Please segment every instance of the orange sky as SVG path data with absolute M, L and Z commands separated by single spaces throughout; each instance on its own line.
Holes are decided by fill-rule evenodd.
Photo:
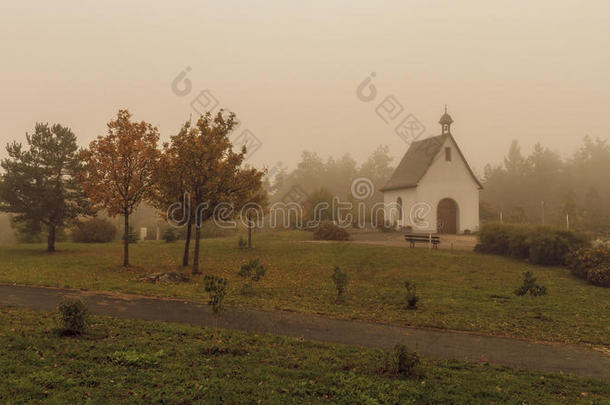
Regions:
M 327 156 L 348 153 L 361 161 L 379 144 L 389 145 L 398 160 L 407 146 L 375 112 L 376 104 L 390 94 L 404 106 L 404 113 L 416 116 L 432 135 L 439 132 L 438 119 L 446 102 L 454 119 L 453 133 L 476 172 L 481 173 L 484 163 L 500 161 L 512 139 L 519 138 L 526 152 L 539 141 L 565 155 L 576 148 L 585 134 L 608 138 L 610 99 L 610 2 L 604 1 L 444 1 L 282 1 L 205 1 L 177 2 L 62 1 L 4 2 L 0 6 L 0 81 L 0 141 L 23 140 L 37 121 L 57 122 L 73 128 L 83 146 L 97 135 L 105 132 L 105 125 L 120 108 L 128 108 L 136 117 L 157 125 L 165 139 L 192 113 L 190 102 L 203 90 L 208 88 L 223 106 L 237 112 L 243 123 L 263 144 L 251 158 L 252 164 L 272 166 L 280 160 L 292 168 L 305 148 Z M 366 104 L 356 97 L 356 88 L 372 71 L 378 99 Z M 189 65 L 190 94 L 179 96 L 172 91 L 171 81 Z

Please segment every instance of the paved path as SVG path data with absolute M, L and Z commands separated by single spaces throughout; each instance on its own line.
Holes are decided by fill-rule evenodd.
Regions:
M 0 285 L 0 304 L 52 311 L 63 296 L 80 296 L 87 304 L 93 313 L 117 317 L 187 323 L 196 325 L 211 326 L 217 323 L 218 327 L 297 337 L 320 341 L 386 348 L 402 343 L 424 355 L 434 358 L 463 360 L 476 362 L 485 361 L 495 364 L 533 370 L 568 373 L 610 380 L 610 357 L 593 349 L 572 345 L 540 343 L 516 339 L 428 329 L 410 328 L 354 321 L 331 319 L 317 316 L 281 311 L 270 312 L 255 310 L 229 309 L 217 321 L 207 305 L 188 302 L 127 295 L 36 287 Z

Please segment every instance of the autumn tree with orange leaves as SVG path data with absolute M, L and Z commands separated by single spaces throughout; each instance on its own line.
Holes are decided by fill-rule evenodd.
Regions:
M 179 199 L 174 203 L 182 203 L 185 225 L 193 224 L 195 233 L 192 274 L 199 274 L 200 234 L 202 223 L 213 218 L 224 220 L 235 215 L 253 196 L 253 192 L 261 188 L 264 171 L 242 167 L 246 151 L 246 147 L 234 152 L 228 136 L 236 125 L 235 115 L 231 114 L 225 117 L 222 110 L 213 117 L 209 112 L 201 116 L 193 127 L 190 123 L 185 124 L 178 136 L 172 137 L 171 143 L 164 146 L 158 177 L 161 203 L 170 204 L 172 199 Z M 188 239 L 186 240 L 184 263 L 188 263 Z
M 108 132 L 106 136 L 98 136 L 96 140 L 91 142 L 88 149 L 81 152 L 81 158 L 84 163 L 84 169 L 81 176 L 81 183 L 92 203 L 107 210 L 108 214 L 112 217 L 119 215 L 124 215 L 124 266 L 129 266 L 129 217 L 141 202 L 151 200 L 154 195 L 155 175 L 159 154 L 157 147 L 160 132 L 150 124 L 145 122 L 132 122 L 130 113 L 126 110 L 119 110 L 116 118 L 107 124 Z
M 192 126 L 191 121 L 187 121 L 176 135 L 171 136 L 170 142 L 164 143 L 160 157 L 156 176 L 157 180 L 157 188 L 153 205 L 160 210 L 165 212 L 170 226 L 186 227 L 186 237 L 183 258 L 183 267 L 189 266 L 189 251 L 192 233 L 194 215 L 191 215 L 190 204 L 189 183 L 186 181 L 190 178 L 193 166 L 192 157 L 194 140 L 197 135 L 197 128 Z

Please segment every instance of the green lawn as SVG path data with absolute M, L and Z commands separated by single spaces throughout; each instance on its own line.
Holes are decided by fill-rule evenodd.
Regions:
M 522 337 L 543 340 L 607 345 L 610 334 L 610 290 L 594 286 L 574 277 L 564 268 L 538 267 L 507 258 L 469 252 L 387 247 L 338 242 L 324 243 L 310 243 L 311 233 L 295 231 L 256 234 L 254 250 L 237 249 L 237 236 L 202 240 L 202 272 L 226 277 L 231 281 L 227 304 L 252 308 L 279 309 L 404 325 L 434 327 Z M 175 285 L 151 284 L 135 280 L 143 274 L 179 269 L 183 243 L 141 242 L 132 247 L 133 268 L 121 269 L 121 245 L 117 243 L 92 245 L 60 243 L 56 254 L 46 254 L 42 245 L 0 246 L 0 282 L 112 291 L 207 301 L 201 275 L 189 283 Z M 236 275 L 240 265 L 257 256 L 270 269 L 251 294 L 241 294 L 243 281 Z M 521 284 L 522 272 L 532 270 L 540 283 L 548 287 L 549 295 L 541 297 L 518 297 L 512 293 Z M 345 303 L 335 303 L 335 291 L 330 277 L 335 264 L 348 271 L 351 280 Z M 404 310 L 404 280 L 414 281 L 421 297 L 419 310 L 414 311 Z
M 467 404 L 486 403 L 537 404 L 603 404 L 610 395 L 610 382 L 562 375 L 513 370 L 509 368 L 449 361 L 424 361 L 424 375 L 418 378 L 406 379 L 387 372 L 387 353 L 380 350 L 341 345 L 322 344 L 297 339 L 228 331 L 158 322 L 130 321 L 95 316 L 88 333 L 80 337 L 59 337 L 51 314 L 0 307 L 0 403 L 10 404 L 39 402 L 54 403 L 249 403 L 354 403 L 365 404 L 386 403 Z

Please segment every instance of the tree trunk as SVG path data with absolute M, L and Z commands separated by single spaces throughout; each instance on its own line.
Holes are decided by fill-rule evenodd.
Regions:
M 129 215 L 126 211 L 124 214 L 124 259 L 123 266 L 128 268 L 129 264 Z
M 55 252 L 55 248 L 56 230 L 56 226 L 54 225 L 49 225 L 48 228 L 47 249 L 48 252 Z
M 187 267 L 189 263 L 189 252 L 191 236 L 192 226 L 192 220 L 189 218 L 187 225 L 187 229 L 183 259 L 183 267 Z
M 252 229 L 253 225 L 252 221 L 248 216 L 248 247 L 249 249 L 252 248 Z
M 200 238 L 200 234 L 201 224 L 199 220 L 195 225 L 195 246 L 193 258 L 193 265 L 192 274 L 195 275 L 200 274 L 199 267 L 199 254 Z

